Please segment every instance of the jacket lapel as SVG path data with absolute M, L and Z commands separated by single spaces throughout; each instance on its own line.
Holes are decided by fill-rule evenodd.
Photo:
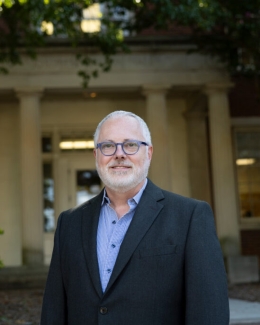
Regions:
M 162 191 L 151 182 L 149 180 L 147 186 L 136 209 L 135 214 L 127 232 L 121 246 L 115 265 L 114 269 L 107 287 L 105 293 L 109 290 L 131 257 L 140 242 L 153 223 L 156 218 L 163 207 L 163 204 L 157 202 L 165 198 L 164 197 Z
M 99 219 L 100 211 L 103 195 L 103 190 L 99 195 L 88 202 L 83 210 L 82 217 L 82 232 L 83 248 L 85 256 L 87 262 L 87 266 L 94 286 L 99 296 L 102 297 L 103 293 L 102 291 L 100 279 L 98 262 L 97 255 L 97 243 L 96 243 L 98 223 Z

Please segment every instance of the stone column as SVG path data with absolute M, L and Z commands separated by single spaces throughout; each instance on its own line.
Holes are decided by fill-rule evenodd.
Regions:
M 207 140 L 206 111 L 202 108 L 198 110 L 190 110 L 185 113 L 186 121 L 187 119 L 188 139 L 189 166 L 191 197 L 208 202 L 211 206 L 211 189 L 210 180 L 209 161 L 208 142 Z
M 168 112 L 169 116 L 169 142 L 170 160 L 171 176 L 172 180 L 171 185 L 171 190 L 174 192 L 184 196 L 190 197 L 190 183 L 188 151 L 188 141 L 187 122 L 185 118 L 185 114 L 187 107 L 187 102 L 183 99 L 173 99 L 168 101 L 169 108 Z
M 167 116 L 166 93 L 169 86 L 160 86 L 152 85 L 143 87 L 143 92 L 146 97 L 146 111 L 147 123 L 151 133 L 154 150 L 150 169 L 149 174 L 150 179 L 157 185 L 164 189 L 170 190 L 171 181 L 170 168 L 170 152 L 168 142 L 168 120 Z
M 20 155 L 21 177 L 22 218 L 22 235 L 23 257 L 24 263 L 30 265 L 43 264 L 43 234 L 42 187 L 42 172 L 41 149 L 40 116 L 40 98 L 42 93 L 42 89 L 15 89 L 20 102 Z
M 227 94 L 228 90 L 232 85 L 230 84 L 208 84 L 205 91 L 208 96 L 209 119 L 210 129 L 210 137 L 211 157 L 213 180 L 214 207 L 215 211 L 217 232 L 225 255 L 237 255 L 240 251 L 240 241 L 238 219 L 237 194 L 234 165 L 230 122 L 229 111 L 229 106 Z

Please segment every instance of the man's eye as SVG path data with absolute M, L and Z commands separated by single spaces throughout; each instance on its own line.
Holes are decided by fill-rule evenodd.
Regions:
M 132 148 L 136 148 L 138 146 L 136 142 L 127 142 L 126 144 L 125 142 L 125 147 Z
M 107 144 L 103 144 L 102 147 L 104 149 L 109 149 L 114 147 L 114 144 L 110 143 L 105 143 Z

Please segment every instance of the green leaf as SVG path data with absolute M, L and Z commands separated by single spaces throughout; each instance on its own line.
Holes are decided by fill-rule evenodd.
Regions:
M 92 75 L 94 78 L 98 77 L 99 73 L 98 74 L 98 70 L 94 70 L 93 72 L 92 70 Z

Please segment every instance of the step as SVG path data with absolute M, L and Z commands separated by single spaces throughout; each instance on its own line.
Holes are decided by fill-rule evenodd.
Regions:
M 29 267 L 31 266 L 23 266 L 19 267 L 7 267 L 0 269 L 0 290 L 9 289 L 27 289 L 40 288 L 38 289 L 44 288 L 46 281 L 49 267 L 47 266 Z

